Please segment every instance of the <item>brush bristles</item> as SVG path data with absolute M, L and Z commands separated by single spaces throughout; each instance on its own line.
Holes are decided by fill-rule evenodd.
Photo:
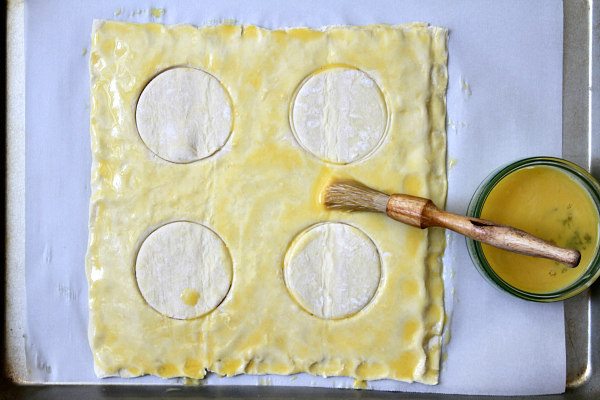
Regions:
M 330 184 L 326 189 L 324 193 L 323 203 L 327 208 L 354 211 L 386 212 L 386 209 L 389 196 L 385 194 L 354 181 L 338 181 Z

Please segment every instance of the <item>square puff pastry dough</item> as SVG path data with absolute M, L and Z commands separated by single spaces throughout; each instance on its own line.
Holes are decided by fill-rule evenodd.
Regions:
M 420 230 L 386 219 L 382 214 L 329 212 L 318 203 L 319 191 L 334 177 L 354 178 L 382 190 L 430 197 L 439 207 L 444 205 L 446 190 L 445 151 L 445 93 L 447 81 L 447 30 L 418 24 L 392 26 L 332 27 L 322 30 L 305 29 L 268 30 L 252 26 L 171 26 L 95 21 L 90 59 L 91 79 L 91 137 L 93 160 L 91 180 L 90 231 L 86 268 L 89 285 L 89 338 L 98 377 L 148 375 L 203 378 L 208 370 L 227 376 L 239 374 L 292 374 L 302 372 L 325 376 L 350 376 L 359 381 L 387 378 L 437 384 L 444 313 L 441 263 L 445 237 L 439 229 Z M 230 252 L 233 268 L 231 287 L 222 303 L 214 311 L 194 319 L 180 320 L 166 317 L 148 305 L 137 286 L 135 271 L 136 258 L 142 242 L 154 229 L 173 221 L 194 221 L 211 228 L 220 236 Z M 354 67 L 368 74 L 382 90 L 388 113 L 387 129 L 379 147 L 363 160 L 347 164 L 326 163 L 300 146 L 290 127 L 290 107 L 300 84 L 317 70 L 338 65 Z M 136 104 L 147 83 L 157 74 L 174 66 L 187 66 L 205 71 L 217 78 L 229 94 L 233 112 L 233 131 L 222 149 L 210 157 L 188 164 L 175 164 L 157 157 L 142 141 L 136 127 Z M 287 290 L 283 271 L 286 252 L 298 234 L 314 224 L 331 221 L 342 222 L 358 228 L 371 239 L 380 253 L 381 273 L 378 289 L 369 304 L 356 314 L 336 320 L 320 318 L 305 311 Z

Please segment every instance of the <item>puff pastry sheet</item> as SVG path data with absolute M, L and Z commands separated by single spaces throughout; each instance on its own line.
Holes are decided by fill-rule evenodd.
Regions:
M 426 196 L 442 207 L 446 196 L 445 145 L 445 93 L 447 81 L 447 30 L 420 24 L 392 26 L 332 27 L 321 30 L 306 29 L 268 30 L 252 26 L 170 26 L 96 21 L 94 26 L 90 58 L 91 80 L 91 137 L 93 160 L 91 179 L 90 232 L 86 269 L 89 287 L 89 337 L 97 375 L 184 377 L 203 378 L 208 370 L 223 375 L 308 373 L 325 376 L 350 376 L 360 381 L 386 378 L 437 384 L 444 313 L 441 268 L 444 237 L 440 230 L 418 230 L 370 213 L 327 212 L 319 203 L 319 191 L 334 177 L 354 178 L 381 190 Z M 213 311 L 196 319 L 178 320 L 164 316 L 147 304 L 136 284 L 135 264 L 140 245 L 153 230 L 174 220 L 202 223 L 220 236 L 230 252 L 233 268 L 231 287 L 222 303 Z M 144 145 L 137 130 L 135 116 L 136 103 L 145 86 L 155 75 L 176 65 L 203 69 L 218 79 L 232 99 L 233 131 L 222 149 L 210 157 L 187 164 L 170 163 L 158 157 Z M 356 68 L 368 74 L 380 87 L 387 109 L 387 128 L 380 144 L 367 158 L 348 164 L 328 163 L 307 152 L 297 141 L 290 126 L 290 106 L 301 83 L 316 71 L 339 66 Z M 358 228 L 374 242 L 381 259 L 381 275 L 378 288 L 367 306 L 348 318 L 329 320 L 309 314 L 292 297 L 284 282 L 284 257 L 297 235 L 315 224 L 338 221 Z

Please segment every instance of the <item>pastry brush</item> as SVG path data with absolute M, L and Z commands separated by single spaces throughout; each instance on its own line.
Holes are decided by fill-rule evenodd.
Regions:
M 562 248 L 519 229 L 485 220 L 458 215 L 438 209 L 431 200 L 410 195 L 400 194 L 386 194 L 366 186 L 357 181 L 333 181 L 324 191 L 322 201 L 327 208 L 351 211 L 363 211 L 384 213 L 395 220 L 418 228 L 439 227 L 446 228 L 480 242 L 502 249 L 521 254 L 553 260 L 571 267 L 575 267 L 579 264 L 581 256 L 578 250 Z

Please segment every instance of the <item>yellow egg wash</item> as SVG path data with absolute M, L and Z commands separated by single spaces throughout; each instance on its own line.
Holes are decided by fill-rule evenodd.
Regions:
M 90 301 L 90 342 L 97 376 L 134 376 L 147 374 L 203 378 L 209 370 L 221 375 L 307 373 L 351 377 L 360 381 L 385 378 L 434 384 L 438 381 L 441 338 L 444 323 L 441 255 L 445 244 L 443 230 L 424 231 L 398 223 L 378 214 L 329 211 L 319 204 L 319 194 L 328 181 L 337 177 L 357 179 L 384 191 L 426 196 L 442 207 L 446 198 L 445 92 L 447 81 L 446 30 L 419 24 L 391 26 L 333 27 L 323 30 L 297 29 L 272 31 L 252 26 L 172 26 L 96 21 L 90 50 L 92 166 L 89 245 L 86 262 Z M 390 119 L 380 146 L 366 158 L 346 165 L 328 164 L 299 146 L 290 127 L 289 109 L 298 86 L 315 71 L 331 65 L 349 65 L 366 73 L 382 89 Z M 150 232 L 170 222 L 181 220 L 200 223 L 215 231 L 226 245 L 233 263 L 232 288 L 218 308 L 197 318 L 177 321 L 149 307 L 138 289 L 134 272 L 137 250 Z M 284 256 L 296 236 L 311 225 L 330 221 L 351 224 L 369 236 L 381 256 L 381 281 L 371 303 L 355 315 L 337 320 L 320 319 L 303 310 L 288 292 L 284 280 Z M 159 158 L 146 147 L 136 128 L 135 109 L 140 94 L 152 78 L 175 65 L 201 69 L 217 78 L 230 95 L 234 128 L 224 147 L 208 158 L 186 164 L 175 164 Z M 175 295 L 190 306 L 202 300 L 203 293 L 184 291 Z
M 198 291 L 188 288 L 187 288 L 181 293 L 180 297 L 183 302 L 187 305 L 192 307 L 196 305 L 200 299 L 200 295 Z
M 570 268 L 555 261 L 516 254 L 486 245 L 482 245 L 485 257 L 492 268 L 502 280 L 514 287 L 528 292 L 540 294 L 553 292 L 569 286 L 583 274 L 593 259 L 598 245 L 598 231 L 599 215 L 593 200 L 584 188 L 569 174 L 553 167 L 545 166 L 534 166 L 520 169 L 503 178 L 491 191 L 484 203 L 481 218 L 516 227 L 560 246 L 580 250 L 582 258 L 578 267 Z

